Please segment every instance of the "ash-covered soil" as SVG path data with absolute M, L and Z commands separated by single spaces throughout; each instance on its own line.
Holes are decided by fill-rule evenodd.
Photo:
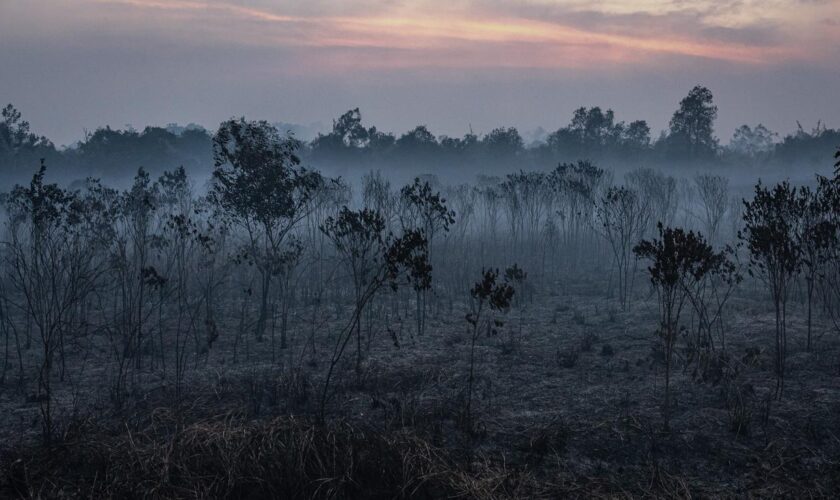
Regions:
M 725 319 L 725 343 L 710 351 L 688 349 L 688 336 L 677 342 L 669 429 L 663 427 L 664 361 L 655 332 L 658 305 L 641 284 L 626 311 L 604 294 L 605 284 L 579 279 L 547 287 L 503 316 L 504 324 L 494 335 L 482 335 L 477 344 L 472 421 L 468 424 L 464 413 L 470 343 L 465 320 L 466 304 L 431 300 L 426 332 L 418 337 L 413 320 L 397 320 L 385 294 L 362 323 L 362 364 L 356 369 L 356 345 L 351 345 L 338 367 L 323 421 L 318 417 L 321 392 L 335 337 L 349 313 L 341 307 L 299 304 L 291 314 L 289 347 L 282 350 L 270 336 L 259 343 L 246 335 L 239 339 L 234 363 L 234 334 L 224 331 L 209 353 L 193 356 L 178 400 L 172 382 L 164 383 L 155 368 L 131 382 L 132 395 L 118 408 L 107 393 L 108 364 L 98 359 L 69 357 L 74 375 L 55 385 L 60 438 L 48 449 L 39 444 L 39 406 L 33 385 L 19 382 L 13 369 L 8 370 L 0 395 L 1 434 L 0 491 L 3 496 L 158 497 L 470 497 L 474 498 L 569 497 L 833 497 L 840 488 L 840 342 L 830 325 L 817 313 L 813 329 L 814 347 L 806 351 L 804 307 L 795 297 L 790 303 L 788 372 L 783 397 L 776 399 L 772 356 L 774 319 L 771 303 L 759 288 L 744 285 L 730 302 Z

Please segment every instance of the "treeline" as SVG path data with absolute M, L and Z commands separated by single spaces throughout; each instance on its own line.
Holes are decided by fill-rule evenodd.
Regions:
M 584 158 L 604 162 L 618 162 L 632 166 L 647 165 L 664 166 L 694 164 L 729 166 L 818 166 L 840 143 L 840 130 L 828 128 L 821 122 L 809 130 L 797 122 L 797 130 L 781 138 L 763 125 L 741 125 L 724 146 L 715 134 L 714 125 L 718 111 L 711 90 L 697 85 L 680 103 L 666 129 L 655 139 L 646 120 L 621 121 L 611 109 L 581 107 L 576 110 L 567 125 L 549 133 L 539 134 L 528 142 L 515 127 L 499 127 L 481 136 L 470 131 L 462 137 L 437 136 L 425 125 L 420 125 L 398 136 L 365 124 L 360 109 L 349 110 L 333 122 L 332 130 L 300 145 L 301 157 L 317 168 L 347 168 L 389 165 L 409 171 L 418 167 L 440 171 L 456 171 L 470 165 L 509 167 L 515 160 L 517 167 L 542 169 L 558 163 Z M 3 110 L 0 125 L 0 168 L 5 176 L 20 180 L 29 178 L 42 157 L 58 170 L 77 176 L 129 176 L 141 165 L 156 174 L 182 166 L 194 175 L 208 175 L 212 164 L 211 132 L 199 126 L 147 127 L 143 130 L 100 128 L 70 147 L 58 148 L 47 138 L 33 133 L 19 112 L 11 104 Z
M 68 147 L 56 147 L 51 140 L 32 131 L 29 123 L 13 105 L 9 104 L 2 111 L 0 122 L 0 177 L 8 181 L 20 182 L 30 178 L 37 169 L 42 158 L 51 166 L 51 171 L 73 178 L 83 179 L 90 176 L 111 178 L 134 175 L 138 167 L 144 167 L 157 174 L 183 166 L 190 173 L 209 172 L 213 162 L 211 136 L 207 130 L 197 126 L 177 127 L 147 127 L 140 132 L 133 129 L 117 130 L 106 126 L 86 135 L 82 140 Z

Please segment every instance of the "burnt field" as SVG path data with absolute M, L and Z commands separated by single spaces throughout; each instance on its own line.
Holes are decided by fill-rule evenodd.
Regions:
M 223 337 L 187 376 L 180 401 L 175 400 L 171 383 L 149 370 L 143 371 L 122 409 L 115 410 L 102 384 L 109 368 L 90 362 L 73 381 L 56 388 L 56 439 L 48 450 L 39 445 L 41 416 L 32 385 L 7 380 L 3 395 L 3 486 L 6 496 L 55 496 L 59 494 L 198 497 L 280 495 L 293 490 L 297 496 L 414 496 L 465 495 L 470 497 L 573 496 L 654 496 L 675 497 L 736 494 L 829 496 L 838 487 L 839 348 L 831 333 L 820 339 L 814 352 L 805 351 L 802 313 L 791 317 L 793 339 L 785 398 L 777 401 L 768 338 L 774 320 L 763 296 L 747 293 L 733 300 L 728 346 L 705 369 L 689 361 L 691 352 L 679 350 L 675 364 L 673 414 L 669 432 L 662 430 L 662 352 L 654 336 L 656 303 L 641 297 L 624 313 L 591 282 L 575 280 L 541 296 L 506 332 L 478 341 L 472 431 L 464 428 L 464 392 L 468 375 L 469 343 L 461 315 L 444 313 L 431 320 L 423 338 L 406 333 L 398 348 L 377 325 L 358 378 L 350 359 L 340 368 L 325 424 L 318 420 L 318 398 L 331 348 L 328 332 L 342 323 L 332 311 L 316 328 L 316 354 L 289 347 L 272 362 L 264 344 L 251 344 L 251 353 L 234 364 L 232 343 Z M 304 330 L 311 325 L 296 318 L 289 325 Z
M 167 497 L 420 498 L 832 496 L 840 486 L 840 338 L 836 321 L 840 312 L 840 180 L 819 177 L 808 187 L 760 184 L 744 193 L 716 172 L 679 177 L 646 168 L 619 175 L 587 162 L 563 164 L 548 172 L 521 172 L 453 186 L 427 175 L 399 187 L 375 171 L 352 183 L 300 167 L 295 143 L 262 122 L 224 122 L 214 137 L 215 172 L 209 186 L 195 186 L 181 169 L 154 179 L 141 170 L 125 191 L 92 180 L 67 188 L 49 182 L 49 169 L 5 195 L 0 310 L 3 357 L 0 391 L 0 495 L 12 497 Z
M 469 372 L 469 336 L 460 313 L 431 318 L 423 338 L 405 331 L 397 348 L 382 326 L 376 326 L 358 377 L 351 356 L 338 372 L 325 423 L 319 421 L 318 398 L 332 346 L 328 332 L 341 327 L 342 314 L 331 310 L 316 328 L 316 352 L 305 352 L 298 342 L 271 361 L 266 343 L 249 345 L 250 354 L 233 363 L 234 345 L 225 337 L 186 376 L 180 401 L 175 400 L 171 383 L 149 370 L 141 373 L 123 409 L 115 410 L 102 384 L 108 368 L 90 363 L 72 383 L 56 388 L 56 440 L 47 451 L 40 444 L 40 412 L 31 384 L 15 391 L 15 380 L 7 381 L 3 396 L 3 486 L 6 495 L 53 496 L 60 492 L 88 495 L 219 496 L 280 495 L 292 488 L 300 496 L 414 496 L 465 495 L 470 497 L 573 496 L 654 496 L 675 497 L 736 494 L 830 496 L 837 483 L 840 348 L 823 322 L 815 330 L 824 333 L 813 352 L 805 351 L 804 315 L 793 314 L 788 381 L 784 399 L 776 400 L 769 335 L 775 320 L 762 295 L 748 293 L 733 299 L 728 346 L 704 368 L 691 360 L 691 351 L 678 349 L 674 366 L 672 419 L 669 432 L 662 429 L 663 355 L 654 333 L 656 303 L 642 296 L 624 313 L 588 280 L 573 280 L 538 298 L 503 333 L 478 340 L 472 430 L 464 429 L 464 394 Z M 289 327 L 304 331 L 311 325 L 294 318 Z M 100 387 L 100 391 L 80 391 L 77 386 Z

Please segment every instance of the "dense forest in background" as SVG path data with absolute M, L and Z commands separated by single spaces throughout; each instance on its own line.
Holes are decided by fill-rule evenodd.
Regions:
M 669 128 L 654 139 L 646 120 L 620 121 L 611 109 L 581 107 L 575 111 L 568 125 L 549 133 L 537 134 L 528 144 L 516 127 L 499 127 L 482 136 L 470 132 L 461 137 L 436 136 L 426 125 L 419 125 L 399 136 L 365 124 L 360 109 L 349 110 L 333 122 L 332 130 L 309 141 L 301 141 L 301 156 L 306 163 L 315 168 L 333 170 L 382 168 L 413 172 L 420 168 L 431 173 L 475 175 L 471 167 L 494 168 L 548 169 L 559 163 L 584 158 L 630 166 L 692 167 L 735 166 L 753 168 L 758 172 L 768 168 L 819 167 L 840 142 L 840 130 L 827 127 L 821 123 L 810 129 L 798 123 L 796 131 L 782 137 L 762 125 L 743 125 L 736 129 L 727 145 L 722 145 L 713 128 L 718 109 L 709 89 L 698 85 L 680 102 L 669 123 Z M 0 176 L 7 182 L 21 182 L 30 179 L 43 157 L 52 172 L 70 180 L 97 177 L 130 179 L 140 166 L 155 175 L 182 166 L 192 175 L 200 178 L 209 176 L 212 165 L 212 132 L 198 125 L 119 129 L 99 128 L 71 146 L 57 147 L 51 140 L 34 132 L 20 112 L 11 104 L 3 109 L 0 124 Z M 280 130 L 293 133 L 293 126 L 281 124 Z

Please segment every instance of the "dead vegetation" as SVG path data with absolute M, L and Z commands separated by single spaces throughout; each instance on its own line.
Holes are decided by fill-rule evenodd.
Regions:
M 325 424 L 318 421 L 319 367 L 243 369 L 218 365 L 185 382 L 186 391 L 177 412 L 171 388 L 148 389 L 116 415 L 108 404 L 86 408 L 61 420 L 50 448 L 37 444 L 38 424 L 13 424 L 8 403 L 9 427 L 31 437 L 9 439 L 0 459 L 0 495 L 35 498 L 70 497 L 216 498 L 220 497 L 369 498 L 485 498 L 628 497 L 647 496 L 676 498 L 730 495 L 830 497 L 840 483 L 836 377 L 828 375 L 836 363 L 837 344 L 825 342 L 826 355 L 792 353 L 788 395 L 780 401 L 773 398 L 772 357 L 753 347 L 751 329 L 735 329 L 728 367 L 722 380 L 696 378 L 681 355 L 675 353 L 671 432 L 663 432 L 659 421 L 663 360 L 651 348 L 656 338 L 635 341 L 624 334 L 625 323 L 654 326 L 643 309 L 655 306 L 648 301 L 613 324 L 605 306 L 582 327 L 566 312 L 553 325 L 548 314 L 533 324 L 520 351 L 502 354 L 492 337 L 477 340 L 472 432 L 463 431 L 464 386 L 470 345 L 468 337 L 448 347 L 445 335 L 461 321 L 433 320 L 421 347 L 400 349 L 384 344 L 373 349 L 358 380 L 352 359 L 346 359 Z M 575 368 L 561 369 L 554 358 L 558 348 L 574 350 L 578 356 Z M 598 332 L 590 350 L 581 349 L 584 328 Z M 566 300 L 581 304 L 608 302 L 584 295 Z M 612 356 L 601 355 L 607 345 L 615 351 Z M 771 310 L 763 318 L 772 322 Z
M 649 170 L 635 171 L 622 186 L 613 186 L 611 176 L 590 164 L 562 165 L 549 174 L 523 171 L 473 188 L 448 188 L 459 207 L 482 201 L 480 218 L 452 215 L 433 179 L 418 179 L 398 196 L 381 176 L 366 177 L 365 208 L 353 209 L 350 187 L 299 168 L 294 145 L 266 124 L 234 121 L 221 141 L 215 199 L 193 198 L 184 171 L 166 174 L 154 183 L 141 169 L 130 191 L 118 192 L 91 180 L 83 192 L 44 183 L 44 170 L 12 193 L 0 268 L 10 280 L 0 281 L 0 331 L 5 345 L 0 397 L 0 496 L 45 497 L 262 498 L 467 498 L 829 496 L 840 486 L 840 364 L 836 293 L 818 293 L 835 286 L 840 236 L 840 178 L 823 181 L 826 246 L 817 251 L 829 261 L 817 287 L 800 274 L 796 210 L 748 219 L 748 249 L 716 250 L 697 233 L 653 222 L 678 217 L 674 179 Z M 739 279 L 743 266 L 762 276 L 759 257 L 779 247 L 766 226 L 784 218 L 790 264 L 785 271 L 783 293 L 767 301 L 767 279 Z M 514 262 L 504 273 L 484 262 Z M 799 205 L 818 200 L 803 189 Z M 632 254 L 634 249 L 651 264 L 647 270 Z M 655 293 L 644 294 L 645 272 Z

